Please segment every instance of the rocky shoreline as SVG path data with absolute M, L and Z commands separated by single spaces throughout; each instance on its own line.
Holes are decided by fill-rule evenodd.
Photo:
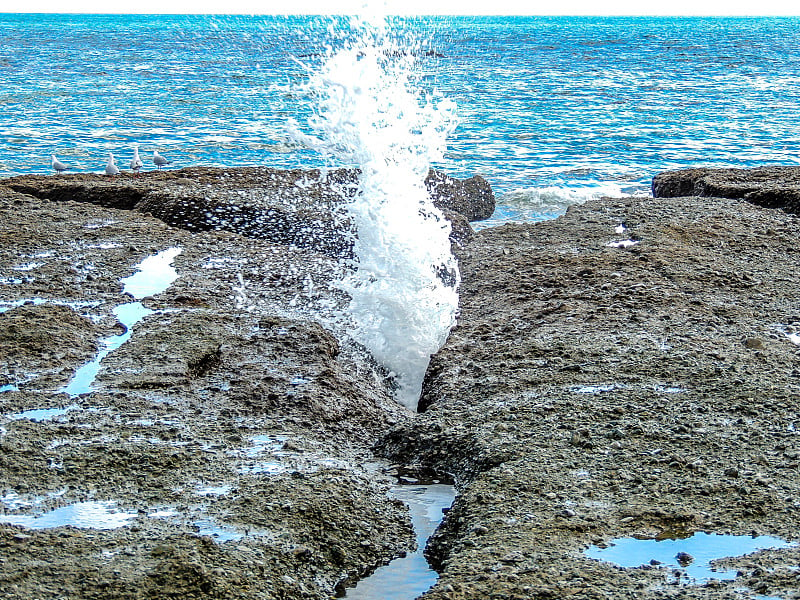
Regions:
M 689 197 L 605 199 L 574 207 L 556 221 L 472 231 L 468 223 L 492 207 L 489 185 L 479 179 L 460 182 L 439 175 L 440 203 L 453 223 L 463 278 L 459 322 L 429 367 L 417 415 L 394 403 L 378 372 L 357 361 L 321 323 L 344 299 L 323 290 L 346 268 L 348 230 L 327 190 L 352 179 L 342 172 L 315 188 L 319 174 L 240 169 L 188 169 L 109 180 L 97 176 L 25 177 L 3 180 L 0 194 L 0 386 L 0 510 L 12 516 L 78 506 L 108 511 L 125 525 L 106 529 L 0 527 L 0 587 L 7 598 L 330 598 L 344 580 L 358 577 L 411 547 L 413 537 L 406 508 L 387 496 L 394 464 L 451 474 L 460 493 L 427 551 L 442 576 L 427 598 L 711 598 L 800 597 L 797 546 L 729 561 L 738 577 L 694 584 L 667 568 L 622 569 L 584 557 L 584 549 L 626 536 L 650 538 L 694 533 L 770 534 L 795 543 L 800 519 L 799 349 L 793 336 L 800 330 L 797 217 L 779 208 L 764 208 L 742 199 Z M 125 301 L 120 283 L 143 259 L 171 247 L 182 248 L 173 263 L 180 276 L 166 291 L 142 301 L 152 313 L 135 325 L 131 339 L 104 359 L 93 392 L 72 398 L 58 391 L 119 327 L 112 310 Z M 275 187 L 296 191 L 298 180 L 308 192 L 276 203 Z M 64 409 L 41 421 L 18 416 L 34 409 Z

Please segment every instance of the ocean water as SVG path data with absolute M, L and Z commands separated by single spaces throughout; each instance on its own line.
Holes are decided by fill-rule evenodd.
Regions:
M 391 34 L 419 59 L 413 84 L 456 103 L 458 124 L 435 165 L 456 176 L 483 175 L 494 185 L 499 205 L 491 226 L 510 220 L 537 220 L 554 216 L 570 204 L 600 195 L 649 194 L 651 177 L 661 170 L 693 166 L 791 165 L 800 162 L 800 28 L 798 18 L 650 18 L 440 17 L 390 20 Z M 24 173 L 48 173 L 52 152 L 78 171 L 102 172 L 108 151 L 126 168 L 133 143 L 139 143 L 146 170 L 156 148 L 177 166 L 222 165 L 319 166 L 324 158 L 293 140 L 287 124 L 292 120 L 304 126 L 314 110 L 313 100 L 297 88 L 324 60 L 328 49 L 338 43 L 345 19 L 290 17 L 0 15 L 0 177 Z

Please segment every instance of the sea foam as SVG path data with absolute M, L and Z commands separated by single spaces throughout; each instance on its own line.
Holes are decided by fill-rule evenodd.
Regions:
M 372 18 L 370 22 L 351 21 L 352 34 L 341 40 L 339 47 L 329 49 L 320 67 L 312 70 L 301 90 L 312 97 L 315 105 L 304 132 L 293 123 L 292 137 L 324 155 L 327 165 L 358 167 L 360 173 L 356 195 L 346 198 L 347 217 L 355 228 L 353 271 L 337 284 L 350 298 L 345 336 L 369 351 L 370 355 L 387 370 L 397 389 L 397 400 L 415 409 L 430 356 L 440 348 L 455 320 L 458 300 L 459 268 L 450 250 L 450 224 L 433 204 L 424 182 L 432 162 L 442 158 L 448 135 L 456 128 L 456 105 L 433 91 L 424 91 L 418 86 L 417 69 L 418 43 L 401 40 L 392 33 L 385 20 Z

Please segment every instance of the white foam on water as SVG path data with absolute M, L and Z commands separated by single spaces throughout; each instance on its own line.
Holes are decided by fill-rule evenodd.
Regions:
M 607 182 L 581 187 L 566 187 L 554 186 L 517 188 L 497 194 L 497 208 L 490 219 L 473 223 L 475 229 L 498 226 L 510 222 L 535 222 L 552 219 L 566 212 L 569 207 L 605 197 L 621 197 L 642 194 L 630 191 L 618 183 Z
M 397 400 L 415 409 L 430 356 L 440 348 L 455 320 L 458 298 L 457 289 L 460 279 L 456 262 L 450 251 L 450 224 L 433 204 L 424 184 L 431 162 L 442 159 L 448 135 L 456 128 L 456 105 L 433 92 L 423 93 L 416 83 L 417 67 L 413 42 L 400 42 L 392 36 L 384 19 L 372 15 L 369 24 L 356 20 L 351 23 L 354 34 L 337 49 L 330 51 L 320 69 L 312 72 L 300 90 L 314 98 L 315 110 L 308 123 L 310 133 L 302 133 L 296 123 L 291 123 L 291 137 L 322 154 L 330 165 L 358 167 L 361 171 L 357 194 L 347 202 L 347 215 L 356 228 L 354 271 L 338 284 L 351 297 L 348 313 L 351 323 L 338 329 L 367 349 L 375 360 L 385 367 L 398 385 Z

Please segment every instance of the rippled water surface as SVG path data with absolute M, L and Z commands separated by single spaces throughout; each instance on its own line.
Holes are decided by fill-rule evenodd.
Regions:
M 795 18 L 440 18 L 394 21 L 396 35 L 420 40 L 420 87 L 438 90 L 458 104 L 460 126 L 450 138 L 448 155 L 440 166 L 457 175 L 482 174 L 491 180 L 501 200 L 496 220 L 546 218 L 576 201 L 600 194 L 647 194 L 652 176 L 660 170 L 697 165 L 748 166 L 763 164 L 797 164 L 800 156 L 800 21 Z M 31 172 L 48 172 L 52 152 L 76 170 L 102 172 L 109 150 L 125 169 L 134 143 L 139 143 L 146 170 L 156 148 L 177 166 L 263 164 L 282 167 L 319 165 L 321 158 L 289 141 L 286 121 L 307 122 L 311 104 L 296 87 L 319 62 L 327 44 L 337 44 L 327 31 L 332 21 L 321 18 L 168 16 L 0 15 L 0 176 Z

